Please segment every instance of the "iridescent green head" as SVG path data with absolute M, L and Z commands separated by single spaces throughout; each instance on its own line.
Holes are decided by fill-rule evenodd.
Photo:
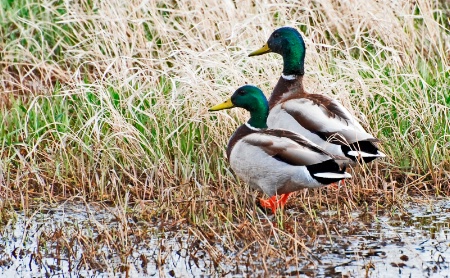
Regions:
M 216 111 L 236 107 L 240 107 L 245 109 L 250 112 L 251 117 L 248 122 L 252 127 L 259 128 L 267 128 L 267 124 L 266 122 L 268 115 L 269 109 L 268 102 L 265 96 L 262 91 L 258 88 L 254 86 L 250 85 L 246 85 L 237 89 L 234 93 L 228 100 L 209 109 L 209 111 Z
M 249 56 L 255 56 L 260 55 L 272 52 L 282 55 L 284 64 L 283 73 L 285 75 L 304 75 L 304 62 L 306 49 L 304 41 L 300 33 L 296 29 L 289 27 L 283 27 L 278 29 L 273 32 L 265 45 L 261 48 L 249 54 Z

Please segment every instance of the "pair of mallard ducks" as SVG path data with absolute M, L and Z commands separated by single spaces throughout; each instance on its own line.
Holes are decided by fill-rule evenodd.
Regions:
M 250 120 L 238 128 L 231 137 L 227 149 L 227 154 L 231 167 L 238 176 L 252 187 L 270 196 L 268 200 L 261 200 L 261 205 L 270 209 L 274 212 L 280 207 L 284 207 L 290 193 L 301 189 L 321 187 L 352 176 L 344 171 L 349 163 L 362 162 L 366 163 L 385 155 L 377 149 L 376 138 L 367 132 L 339 102 L 324 95 L 306 93 L 303 87 L 305 45 L 302 36 L 295 28 L 284 27 L 274 31 L 265 45 L 248 56 L 254 56 L 272 52 L 279 54 L 283 57 L 283 72 L 268 101 L 260 89 L 249 84 L 236 90 L 229 100 L 211 108 L 210 112 L 235 107 L 240 107 L 250 111 Z

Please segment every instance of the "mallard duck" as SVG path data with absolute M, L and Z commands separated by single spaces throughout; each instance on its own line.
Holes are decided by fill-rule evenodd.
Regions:
M 282 27 L 273 32 L 265 45 L 261 48 L 249 54 L 249 56 L 254 56 L 272 52 L 279 54 L 283 57 L 283 72 L 271 95 L 269 102 L 270 111 L 267 122 L 270 128 L 282 128 L 299 133 L 332 154 L 350 158 L 353 162 L 360 161 L 369 162 L 379 157 L 386 156 L 378 148 L 376 144 L 379 140 L 367 132 L 363 128 L 344 106 L 334 99 L 324 95 L 307 93 L 303 86 L 304 64 L 306 48 L 302 37 L 296 29 L 288 27 Z
M 345 166 L 341 168 L 338 160 L 349 160 L 344 157 L 335 157 L 301 135 L 287 130 L 267 128 L 267 118 L 269 110 L 268 102 L 262 91 L 254 86 L 246 85 L 237 89 L 228 100 L 209 109 L 209 111 L 216 111 L 240 106 L 250 112 L 250 119 L 236 130 L 229 140 L 226 152 L 231 167 L 238 177 L 255 189 L 261 191 L 271 197 L 266 200 L 261 199 L 261 205 L 275 212 L 278 208 L 284 206 L 292 192 L 305 188 L 315 188 L 330 184 L 352 176 L 345 172 Z

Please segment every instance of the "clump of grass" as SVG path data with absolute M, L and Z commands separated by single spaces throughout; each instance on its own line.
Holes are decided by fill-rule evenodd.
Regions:
M 18 207 L 27 210 L 35 203 L 54 203 L 77 195 L 87 201 L 109 201 L 121 205 L 127 195 L 135 217 L 147 221 L 179 220 L 189 226 L 189 232 L 203 242 L 210 242 L 215 235 L 225 235 L 224 246 L 239 253 L 236 243 L 262 246 L 277 255 L 270 240 L 276 233 L 276 243 L 306 252 L 302 241 L 286 235 L 286 223 L 297 222 L 297 218 L 279 218 L 280 228 L 262 218 L 255 206 L 256 194 L 234 177 L 225 158 L 225 146 L 234 129 L 246 119 L 245 113 L 235 110 L 211 114 L 206 111 L 212 105 L 222 101 L 238 87 L 247 83 L 257 84 L 269 95 L 281 72 L 281 58 L 273 54 L 248 59 L 248 53 L 261 46 L 275 28 L 286 25 L 296 27 L 303 33 L 307 47 L 305 83 L 308 91 L 333 95 L 361 119 L 363 125 L 382 141 L 381 148 L 389 157 L 353 171 L 353 180 L 337 190 L 320 189 L 299 192 L 289 205 L 304 212 L 311 218 L 302 224 L 318 227 L 317 210 L 336 209 L 343 218 L 356 208 L 371 209 L 380 206 L 399 205 L 410 195 L 419 193 L 422 197 L 448 193 L 450 120 L 449 71 L 449 9 L 442 3 L 420 0 L 413 3 L 384 1 L 365 3 L 329 0 L 304 2 L 301 7 L 297 4 L 255 4 L 251 1 L 242 1 L 238 4 L 220 1 L 151 1 L 144 3 L 113 1 L 106 2 L 81 0 L 76 2 L 20 0 L 6 2 L 0 13 L 0 61 L 2 91 L 0 95 L 0 175 L 2 208 Z M 220 252 L 215 247 L 209 247 L 215 255 Z

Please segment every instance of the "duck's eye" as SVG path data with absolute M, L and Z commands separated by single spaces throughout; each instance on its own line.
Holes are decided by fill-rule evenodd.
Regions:
M 241 90 L 239 92 L 238 90 L 238 95 L 242 96 L 245 95 L 245 91 Z
M 274 38 L 278 38 L 279 36 L 279 34 L 277 33 L 275 33 L 273 34 Z

